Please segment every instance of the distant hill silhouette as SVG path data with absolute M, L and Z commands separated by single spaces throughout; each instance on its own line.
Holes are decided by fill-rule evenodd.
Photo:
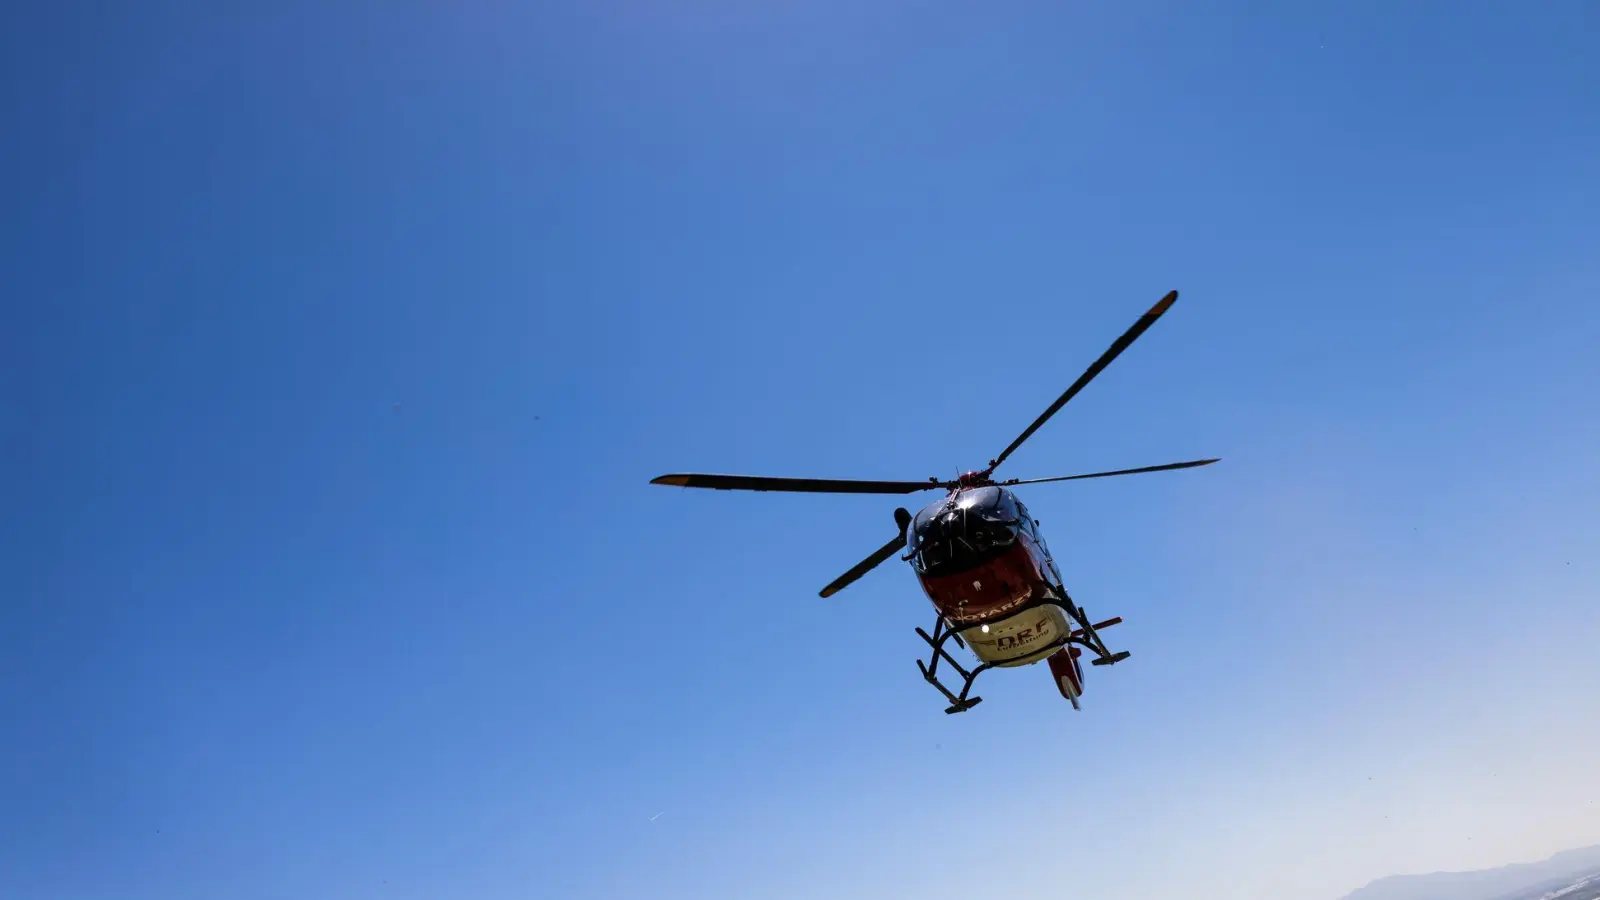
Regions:
M 1514 864 L 1499 868 L 1476 871 L 1394 876 L 1382 878 L 1346 896 L 1341 900 L 1535 900 L 1544 891 L 1552 891 L 1569 885 L 1585 875 L 1600 873 L 1600 845 L 1561 852 L 1541 862 Z

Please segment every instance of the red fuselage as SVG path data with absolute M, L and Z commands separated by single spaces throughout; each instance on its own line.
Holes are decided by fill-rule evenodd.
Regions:
M 909 556 L 922 588 L 941 616 L 963 635 L 973 652 L 986 662 L 1001 666 L 1024 665 L 1044 658 L 1038 654 L 1072 630 L 1061 607 L 1041 604 L 1037 601 L 1064 598 L 1060 577 L 1040 531 L 1020 500 L 1004 488 L 988 485 L 961 488 L 917 513 L 907 530 Z
M 1048 563 L 1043 553 L 1029 536 L 1019 534 L 1016 541 L 997 555 L 971 568 L 940 575 L 931 575 L 918 571 L 918 578 L 924 591 L 938 611 L 956 626 L 992 618 L 1026 603 L 1051 586 Z

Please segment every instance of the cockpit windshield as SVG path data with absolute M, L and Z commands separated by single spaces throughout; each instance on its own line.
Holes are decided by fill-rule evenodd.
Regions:
M 952 503 L 941 502 L 924 509 L 913 520 L 907 535 L 911 559 L 919 572 L 935 577 L 966 571 L 996 557 L 1015 543 L 1020 516 L 1010 493 L 993 486 L 961 492 Z

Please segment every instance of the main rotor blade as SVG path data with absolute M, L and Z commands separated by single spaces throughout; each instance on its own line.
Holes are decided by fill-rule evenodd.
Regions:
M 1137 468 L 1077 475 L 1027 479 L 1012 479 L 996 482 L 1002 486 L 1008 486 L 1054 482 L 1153 472 L 1180 469 L 1208 465 L 1220 460 L 1214 458 Z
M 1028 438 L 1079 392 L 1158 319 L 1177 300 L 1178 292 L 1174 290 L 1170 292 L 1139 318 L 1137 322 L 1113 343 L 1057 400 L 989 464 L 990 473 L 1003 462 Z
M 903 531 L 901 534 L 845 573 L 821 590 L 820 597 L 828 598 L 843 588 L 852 583 L 899 551 L 906 543 Z
M 651 483 L 686 487 L 733 490 L 875 494 L 907 494 L 935 488 L 948 487 L 948 483 L 933 480 L 923 481 L 879 481 L 793 478 L 710 474 L 668 474 L 652 479 Z

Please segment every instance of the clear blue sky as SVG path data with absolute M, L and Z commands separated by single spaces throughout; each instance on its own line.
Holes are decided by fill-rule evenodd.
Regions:
M 1379 875 L 1508 862 L 1600 840 L 1597 701 L 1600 385 L 1600 16 L 1593 3 L 712 3 L 181 3 L 16 5 L 4 13 L 0 230 L 0 897 L 36 900 L 1060 897 L 1069 893 L 1329 900 Z M 1018 477 L 1222 456 L 1212 468 L 1027 491 L 1080 602 L 1128 621 L 1111 634 L 1130 662 L 1091 673 L 1082 714 L 1060 701 L 1042 667 L 986 676 L 981 708 L 951 717 L 912 665 L 931 612 L 904 566 L 886 566 L 827 602 L 816 590 L 892 534 L 892 498 L 691 492 L 646 484 L 669 470 L 920 479 L 984 463 L 1150 304 L 1176 287 L 1178 306 L 1006 465 Z

